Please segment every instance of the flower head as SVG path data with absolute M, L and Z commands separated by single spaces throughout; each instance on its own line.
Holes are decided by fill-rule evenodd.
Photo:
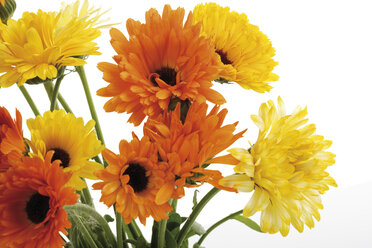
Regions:
M 239 14 L 233 10 L 232 13 L 228 7 L 224 8 L 214 3 L 198 4 L 194 9 L 193 14 L 193 23 L 201 23 L 202 31 L 202 35 L 209 38 L 220 58 L 219 64 L 223 69 L 219 75 L 222 80 L 232 81 L 236 82 L 245 89 L 252 89 L 260 93 L 268 91 L 272 88 L 267 82 L 278 80 L 278 76 L 271 72 L 277 64 L 272 58 L 275 54 L 275 50 L 267 36 L 261 32 L 257 26 L 250 24 L 245 14 Z
M 0 173 L 5 171 L 12 165 L 10 164 L 14 164 L 18 163 L 25 152 L 26 152 L 25 145 L 23 138 L 22 125 L 22 117 L 18 109 L 16 112 L 16 118 L 14 121 L 5 107 L 0 107 Z
M 324 140 L 323 136 L 315 135 L 315 124 L 304 125 L 309 121 L 305 117 L 308 110 L 299 108 L 289 115 L 285 114 L 284 105 L 280 97 L 277 109 L 272 101 L 261 105 L 258 116 L 251 116 L 253 120 L 259 128 L 259 135 L 256 143 L 251 147 L 250 151 L 243 149 L 231 149 L 228 156 L 216 158 L 216 162 L 235 164 L 235 175 L 227 176 L 219 182 L 223 185 L 236 188 L 240 191 L 247 192 L 254 190 L 253 196 L 244 209 L 243 215 L 247 217 L 261 210 L 261 228 L 264 232 L 275 233 L 280 231 L 283 236 L 287 236 L 291 223 L 298 231 L 302 232 L 305 224 L 312 229 L 314 225 L 313 217 L 317 220 L 321 219 L 318 210 L 323 208 L 320 195 L 329 189 L 328 185 L 337 186 L 334 180 L 325 170 L 335 162 L 333 153 L 324 151 L 331 146 L 331 141 Z
M 62 169 L 59 165 L 60 161 L 51 162 L 53 152 L 48 152 L 44 160 L 38 157 L 31 158 L 26 156 L 19 165 L 11 168 L 0 179 L 0 214 L 1 218 L 0 227 L 0 246 L 17 248 L 28 247 L 32 248 L 43 247 L 58 248 L 65 245 L 59 233 L 60 232 L 67 234 L 66 229 L 71 227 L 71 223 L 68 220 L 67 215 L 63 207 L 65 205 L 74 205 L 79 198 L 72 187 L 64 187 L 71 175 L 70 173 L 64 173 Z
M 184 194 L 184 186 L 189 187 L 195 187 L 207 182 L 216 187 L 231 190 L 231 188 L 221 186 L 218 182 L 223 176 L 219 171 L 206 169 L 211 158 L 227 148 L 243 135 L 244 131 L 234 134 L 237 123 L 222 126 L 225 117 L 227 113 L 226 108 L 220 111 L 217 105 L 207 114 L 208 105 L 204 103 L 202 104 L 193 103 L 187 113 L 186 118 L 183 125 L 181 118 L 180 104 L 177 106 L 176 110 L 159 116 L 155 119 L 150 119 L 145 124 L 144 131 L 158 147 L 159 153 L 159 159 L 162 165 L 160 168 L 167 176 L 167 183 L 162 186 L 156 200 L 158 204 L 165 202 L 170 198 L 181 198 Z
M 97 9 L 89 8 L 87 0 L 79 10 L 79 1 L 74 2 L 76 3 L 64 7 L 58 12 L 45 12 L 40 10 L 36 13 L 24 12 L 22 18 L 16 21 L 9 18 L 7 25 L 0 23 L 0 72 L 5 72 L 0 77 L 0 87 L 8 87 L 16 83 L 20 86 L 29 80 L 41 80 L 52 79 L 56 77 L 59 69 L 64 66 L 79 66 L 85 64 L 85 61 L 78 57 L 89 55 L 99 55 L 98 48 L 93 41 L 100 35 L 100 22 L 99 17 L 101 17 Z
M 97 66 L 103 73 L 104 80 L 108 82 L 108 86 L 99 90 L 97 94 L 101 96 L 112 97 L 104 106 L 105 111 L 127 112 L 131 114 L 129 122 L 139 125 L 146 116 L 155 116 L 168 110 L 168 105 L 172 99 L 189 100 L 201 103 L 207 100 L 217 104 L 222 104 L 226 101 L 219 93 L 211 89 L 211 81 L 217 77 L 218 73 L 217 62 L 218 58 L 208 40 L 200 36 L 200 26 L 191 24 L 191 12 L 184 24 L 184 9 L 172 10 L 169 5 L 165 5 L 162 16 L 154 9 L 147 11 L 145 24 L 129 19 L 127 25 L 129 40 L 117 29 L 111 29 L 111 44 L 118 54 L 113 58 L 117 64 L 101 63 Z
M 100 154 L 99 153 L 105 148 L 97 138 L 96 133 L 93 129 L 95 122 L 91 119 L 85 126 L 82 118 L 75 118 L 73 114 L 67 113 L 63 110 L 56 110 L 52 112 L 48 111 L 42 116 L 38 116 L 34 119 L 28 119 L 27 124 L 31 134 L 30 146 L 33 152 L 33 156 L 37 155 L 44 157 L 48 151 L 53 150 L 54 154 L 52 160 L 59 160 L 62 162 L 59 166 L 63 167 L 65 172 L 71 171 L 73 173 L 71 178 L 67 185 L 80 190 L 87 186 L 80 178 L 97 179 L 92 172 L 102 168 L 101 164 L 88 160 Z
M 172 209 L 168 202 L 160 204 L 155 204 L 155 199 L 160 187 L 164 182 L 164 174 L 158 170 L 158 153 L 154 144 L 145 136 L 140 140 L 133 133 L 133 139 L 130 143 L 124 140 L 120 141 L 119 149 L 120 153 L 118 155 L 105 148 L 103 155 L 109 165 L 104 170 L 100 170 L 95 173 L 102 182 L 95 183 L 93 186 L 94 189 L 100 189 L 102 193 L 101 201 L 105 203 L 109 207 L 116 203 L 116 210 L 120 213 L 123 218 L 125 223 L 128 224 L 134 219 L 138 217 L 143 224 L 147 223 L 145 219 L 151 215 L 156 221 L 168 218 L 167 212 L 170 212 Z

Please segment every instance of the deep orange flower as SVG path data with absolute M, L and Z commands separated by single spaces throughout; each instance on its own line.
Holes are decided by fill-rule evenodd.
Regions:
M 59 232 L 67 234 L 65 229 L 71 227 L 71 223 L 68 220 L 67 215 L 63 207 L 65 205 L 71 205 L 77 203 L 78 197 L 73 188 L 64 186 L 71 176 L 71 174 L 64 173 L 62 169 L 59 165 L 60 161 L 50 162 L 54 152 L 50 151 L 47 155 L 44 161 L 38 157 L 31 158 L 26 156 L 19 165 L 10 168 L 0 179 L 0 247 L 26 248 L 39 248 L 44 247 L 55 248 L 59 248 L 63 246 L 64 242 L 60 236 Z
M 23 140 L 22 125 L 22 117 L 19 111 L 16 109 L 16 118 L 14 121 L 11 117 L 9 113 L 5 107 L 0 107 L 0 173 L 5 171 L 13 164 L 19 161 L 25 151 L 25 144 Z
M 225 117 L 227 113 L 226 109 L 219 111 L 219 106 L 215 106 L 207 115 L 208 104 L 201 104 L 193 103 L 188 111 L 184 124 L 180 120 L 181 116 L 180 105 L 173 111 L 168 114 L 159 115 L 156 119 L 149 119 L 145 124 L 144 131 L 158 147 L 159 151 L 159 158 L 164 164 L 161 168 L 167 176 L 167 183 L 163 185 L 157 195 L 156 202 L 158 204 L 164 203 L 170 198 L 181 198 L 184 194 L 183 186 L 190 187 L 200 186 L 203 182 L 207 182 L 216 187 L 227 190 L 234 191 L 230 188 L 221 186 L 218 182 L 223 176 L 219 171 L 206 169 L 209 160 L 219 153 L 227 148 L 243 135 L 244 131 L 234 134 L 237 123 L 222 126 Z
M 121 141 L 119 147 L 120 154 L 117 155 L 106 148 L 102 153 L 109 165 L 103 170 L 99 170 L 95 172 L 96 177 L 104 181 L 93 184 L 93 188 L 102 190 L 102 196 L 100 200 L 109 207 L 116 203 L 116 211 L 120 213 L 123 218 L 125 223 L 128 224 L 138 216 L 142 224 L 146 224 L 146 218 L 151 215 L 156 221 L 168 218 L 167 212 L 171 212 L 172 208 L 168 202 L 160 204 L 155 204 L 155 197 L 164 181 L 164 174 L 158 170 L 158 154 L 155 145 L 149 141 L 149 137 L 144 136 L 140 141 L 133 133 L 133 139 L 130 143 L 124 140 Z
M 111 43 L 118 55 L 113 57 L 117 64 L 101 63 L 97 66 L 103 73 L 103 78 L 110 85 L 97 91 L 98 96 L 113 97 L 105 104 L 104 109 L 109 112 L 114 111 L 132 113 L 129 122 L 139 125 L 147 116 L 154 116 L 167 111 L 170 100 L 176 98 L 183 100 L 187 99 L 201 103 L 207 100 L 217 104 L 222 104 L 226 101 L 221 94 L 209 88 L 213 85 L 211 81 L 218 77 L 219 70 L 217 65 L 219 59 L 215 52 L 213 47 L 206 38 L 200 36 L 200 25 L 193 25 L 191 11 L 185 23 L 184 22 L 185 9 L 179 8 L 173 11 L 169 5 L 165 5 L 162 16 L 154 9 L 147 10 L 145 25 L 128 18 L 127 27 L 130 38 L 129 41 L 118 29 L 111 29 Z

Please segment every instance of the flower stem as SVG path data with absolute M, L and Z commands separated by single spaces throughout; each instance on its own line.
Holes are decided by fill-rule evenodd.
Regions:
M 228 220 L 233 218 L 234 216 L 242 214 L 243 210 L 240 210 L 227 216 L 214 224 L 209 228 L 208 228 L 206 232 L 202 235 L 197 243 L 197 244 L 201 245 L 204 240 L 208 235 L 211 232 L 220 225 L 227 221 Z
M 93 208 L 95 208 L 94 205 L 92 198 L 92 197 L 88 188 L 88 186 L 84 188 L 83 187 L 82 194 L 84 195 L 84 199 L 83 203 L 92 207 Z M 85 178 L 82 178 L 85 183 L 86 183 Z
M 90 234 L 89 232 L 81 221 L 78 217 L 74 215 L 70 215 L 73 221 L 78 228 L 84 238 L 84 240 L 89 244 L 87 245 L 91 248 L 98 248 L 98 247 L 94 241 L 94 240 Z
M 164 219 L 159 222 L 158 237 L 158 244 L 157 248 L 164 248 L 165 242 L 165 235 L 167 223 L 167 220 Z
M 59 88 L 64 77 L 64 73 L 65 67 L 62 67 L 61 70 L 61 76 L 58 77 L 56 81 L 56 83 L 54 87 L 51 99 L 50 111 L 53 111 L 56 107 L 56 101 L 58 94 Z
M 52 97 L 54 89 L 54 86 L 51 80 L 47 80 L 47 81 L 43 83 L 43 85 L 50 101 L 52 101 Z M 59 106 L 55 106 L 55 109 L 59 109 Z
M 67 113 L 72 113 L 72 111 L 67 103 L 60 93 L 58 93 L 58 97 L 57 95 L 58 100 L 61 104 L 63 108 L 64 108 Z
M 41 115 L 40 114 L 36 106 L 28 92 L 26 88 L 22 85 L 23 86 L 19 86 L 19 88 L 29 105 L 33 112 L 35 116 Z
M 195 207 L 185 223 L 180 232 L 178 236 L 177 241 L 179 247 L 181 246 L 188 233 L 191 228 L 197 217 L 205 206 L 220 190 L 221 189 L 214 188 L 208 192 Z
M 117 248 L 123 248 L 123 221 L 121 215 L 116 210 L 115 212 L 116 223 L 117 237 Z
M 89 107 L 92 118 L 96 123 L 95 127 L 97 134 L 98 139 L 102 142 L 103 146 L 104 144 L 104 140 L 99 122 L 98 118 L 90 91 L 84 68 L 83 66 L 78 66 L 76 67 L 75 67 L 80 77 L 81 81 L 83 85 L 84 90 Z
M 134 239 L 137 240 L 142 234 L 139 228 L 135 222 L 134 218 L 131 222 L 131 223 L 128 224 L 128 226 L 132 234 Z

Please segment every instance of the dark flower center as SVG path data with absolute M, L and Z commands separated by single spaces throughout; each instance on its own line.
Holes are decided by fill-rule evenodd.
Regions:
M 70 157 L 68 153 L 64 150 L 59 148 L 53 148 L 49 150 L 54 150 L 54 153 L 52 158 L 52 162 L 56 160 L 60 160 L 61 162 L 60 166 L 64 168 L 68 167 L 70 162 Z
M 216 53 L 220 55 L 221 61 L 222 63 L 226 65 L 228 64 L 232 64 L 232 60 L 231 62 L 227 57 L 227 53 L 222 51 L 221 48 L 220 50 L 216 50 Z
M 177 73 L 175 70 L 175 69 L 167 67 L 163 67 L 160 69 L 155 71 L 159 76 L 159 78 L 169 85 L 173 86 L 176 85 L 176 79 Z M 155 79 L 154 75 L 151 79 L 151 81 L 155 86 L 159 86 L 158 85 Z
M 34 223 L 34 224 L 38 224 L 44 221 L 46 217 L 49 210 L 49 202 L 50 198 L 47 196 L 42 195 L 38 193 L 34 193 L 30 198 L 26 205 L 26 211 L 28 219 Z
M 135 193 L 139 193 L 146 189 L 148 182 L 148 178 L 146 175 L 146 170 L 144 167 L 137 163 L 129 163 L 129 167 L 127 168 L 123 174 L 124 175 L 129 175 L 130 180 L 129 180 L 128 184 L 132 187 Z

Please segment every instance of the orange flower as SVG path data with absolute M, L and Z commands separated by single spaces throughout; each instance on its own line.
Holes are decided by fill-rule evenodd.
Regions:
M 155 204 L 155 197 L 158 192 L 159 188 L 164 182 L 164 174 L 157 170 L 158 164 L 158 154 L 155 145 L 150 142 L 149 138 L 145 136 L 140 140 L 133 133 L 133 140 L 129 143 L 124 140 L 121 141 L 119 147 L 120 154 L 118 156 L 106 148 L 102 153 L 109 165 L 103 170 L 96 171 L 95 175 L 104 182 L 94 183 L 93 188 L 102 190 L 102 196 L 100 200 L 109 207 L 116 203 L 116 211 L 120 213 L 123 218 L 125 223 L 128 224 L 138 216 L 142 224 L 146 225 L 146 218 L 151 215 L 157 222 L 163 219 L 168 219 L 167 212 L 171 212 L 172 208 L 168 202 L 159 205 Z
M 58 161 L 51 163 L 53 152 L 49 152 L 44 161 L 38 157 L 31 158 L 26 156 L 18 166 L 10 168 L 0 179 L 0 214 L 1 218 L 0 225 L 0 247 L 8 247 L 21 248 L 25 247 L 32 248 L 46 247 L 55 248 L 59 248 L 65 244 L 60 236 L 59 232 L 67 234 L 65 229 L 72 227 L 63 208 L 64 205 L 71 205 L 77 203 L 78 197 L 73 188 L 64 186 L 69 179 L 71 175 L 63 172 Z
M 129 19 L 126 24 L 130 37 L 129 41 L 118 29 L 111 29 L 111 43 L 118 55 L 113 57 L 117 64 L 101 63 L 97 66 L 103 73 L 103 78 L 110 85 L 97 91 L 98 96 L 113 97 L 105 104 L 104 109 L 109 112 L 114 111 L 132 113 L 128 121 L 138 126 L 147 116 L 154 116 L 167 111 L 170 100 L 177 99 L 194 101 L 201 103 L 207 100 L 217 104 L 222 104 L 226 101 L 221 94 L 209 88 L 213 85 L 211 81 L 218 77 L 219 70 L 217 65 L 219 59 L 212 46 L 206 38 L 200 36 L 200 25 L 193 25 L 191 11 L 184 24 L 184 9 L 180 8 L 173 11 L 169 5 L 165 5 L 162 16 L 154 9 L 147 11 L 145 24 Z
M 5 107 L 0 107 L 0 173 L 5 171 L 13 164 L 18 162 L 25 152 L 25 144 L 23 140 L 22 125 L 22 117 L 19 111 L 16 109 L 16 118 L 14 121 L 11 117 L 9 113 Z
M 222 174 L 216 170 L 210 170 L 206 169 L 209 160 L 219 153 L 227 148 L 243 135 L 244 131 L 234 134 L 235 128 L 238 123 L 222 126 L 225 117 L 227 113 L 226 108 L 220 111 L 217 105 L 207 114 L 208 105 L 204 103 L 202 104 L 193 103 L 188 111 L 184 124 L 180 121 L 181 115 L 180 105 L 178 105 L 175 111 L 159 116 L 155 119 L 150 119 L 145 123 L 144 130 L 145 135 L 148 135 L 158 147 L 159 151 L 159 160 L 166 164 L 160 167 L 167 176 L 167 182 L 161 188 L 156 198 L 156 203 L 159 204 L 166 202 L 169 198 L 181 198 L 184 194 L 183 186 L 190 187 L 195 187 L 207 182 L 216 187 L 227 190 L 234 191 L 233 189 L 219 185 L 218 181 L 222 178 Z

